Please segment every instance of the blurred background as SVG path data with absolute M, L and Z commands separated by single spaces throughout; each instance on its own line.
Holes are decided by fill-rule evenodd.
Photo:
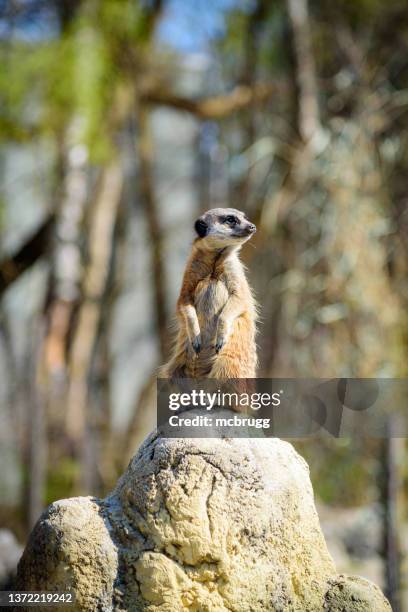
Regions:
M 408 8 L 405 0 L 88 0 L 0 0 L 0 565 L 0 584 L 6 587 L 29 531 L 46 505 L 55 499 L 81 494 L 106 495 L 147 433 L 155 426 L 155 374 L 168 355 L 173 314 L 197 215 L 218 204 L 243 209 L 259 228 L 242 253 L 260 308 L 259 377 L 403 377 L 407 375 L 408 127 Z M 295 445 L 309 463 L 322 525 L 339 570 L 364 575 L 380 584 L 391 599 L 394 611 L 407 610 L 407 453 L 404 440 L 301 440 Z

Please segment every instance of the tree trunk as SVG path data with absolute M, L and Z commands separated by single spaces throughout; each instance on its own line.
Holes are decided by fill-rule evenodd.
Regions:
M 319 116 L 318 93 L 315 64 L 312 46 L 308 7 L 308 0 L 287 0 L 288 12 L 292 28 L 296 61 L 296 69 L 298 90 L 299 114 L 299 129 L 300 135 L 305 143 L 311 140 L 319 128 Z
M 37 372 L 38 353 L 40 349 L 44 333 L 43 324 L 35 333 L 33 324 L 33 339 L 27 359 L 27 367 L 24 375 L 24 404 L 26 408 L 27 422 L 26 439 L 28 476 L 26 493 L 27 497 L 27 522 L 28 532 L 32 529 L 44 509 L 47 471 L 48 442 L 46 432 L 45 401 L 44 396 L 38 383 Z
M 83 286 L 83 299 L 78 318 L 69 359 L 70 377 L 67 400 L 66 421 L 67 432 L 76 449 L 78 450 L 82 460 L 82 488 L 88 491 L 92 481 L 91 459 L 87 449 L 86 432 L 90 424 L 87 417 L 88 387 L 88 378 L 99 327 L 103 296 L 105 291 L 113 245 L 114 228 L 122 192 L 123 176 L 120 162 L 115 159 L 103 170 L 89 222 L 89 256 Z
M 148 225 L 151 251 L 153 278 L 153 286 L 155 302 L 154 309 L 160 352 L 160 359 L 163 363 L 167 356 L 168 336 L 168 313 L 165 286 L 164 253 L 164 241 L 163 234 L 160 224 L 160 217 L 157 200 L 154 191 L 152 166 L 153 162 L 153 144 L 149 122 L 149 113 L 143 104 L 136 103 L 136 114 L 138 130 L 138 135 L 136 145 L 139 167 L 139 178 L 141 202 L 144 209 Z
M 382 486 L 382 498 L 384 514 L 383 547 L 385 570 L 386 586 L 385 593 L 390 602 L 393 612 L 402 612 L 401 593 L 401 576 L 400 571 L 401 555 L 399 539 L 400 526 L 399 521 L 401 514 L 399 506 L 401 481 L 400 470 L 404 456 L 404 438 L 400 438 L 402 429 L 398 415 L 394 414 L 389 416 L 388 425 L 388 436 L 384 441 L 384 454 Z

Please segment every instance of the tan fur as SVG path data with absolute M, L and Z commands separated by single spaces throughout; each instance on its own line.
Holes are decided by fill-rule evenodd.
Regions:
M 185 271 L 181 290 L 177 305 L 178 334 L 172 359 L 161 369 L 160 376 L 168 378 L 213 378 L 222 379 L 255 377 L 257 361 L 255 340 L 256 326 L 256 306 L 241 263 L 238 256 L 241 245 L 254 233 L 255 228 L 246 218 L 243 213 L 234 209 L 213 209 L 201 217 L 208 226 L 208 236 L 195 240 Z M 240 222 L 233 229 L 220 220 L 225 219 L 227 214 L 235 216 Z

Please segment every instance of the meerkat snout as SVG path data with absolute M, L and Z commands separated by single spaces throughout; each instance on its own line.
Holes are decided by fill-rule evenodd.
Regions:
M 256 231 L 256 227 L 247 217 L 244 212 L 231 208 L 216 208 L 208 211 L 201 216 L 195 223 L 195 230 L 198 236 L 197 240 L 204 246 L 208 248 L 223 248 L 227 246 L 239 246 L 248 240 Z

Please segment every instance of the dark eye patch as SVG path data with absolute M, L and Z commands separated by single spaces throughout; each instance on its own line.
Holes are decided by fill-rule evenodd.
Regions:
M 198 219 L 195 224 L 195 230 L 200 238 L 202 238 L 206 236 L 208 232 L 208 227 L 207 223 L 203 220 L 202 219 Z
M 232 226 L 239 224 L 239 219 L 233 215 L 228 215 L 223 218 L 223 223 L 226 223 Z

